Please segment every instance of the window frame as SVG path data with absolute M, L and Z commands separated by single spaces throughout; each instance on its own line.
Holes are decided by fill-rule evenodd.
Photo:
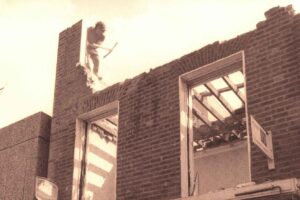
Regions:
M 244 86 L 247 90 L 246 82 L 245 63 L 245 59 L 244 50 L 238 52 L 193 70 L 179 76 L 179 90 L 180 112 L 180 144 L 181 176 L 181 197 L 186 197 L 191 196 L 192 189 L 194 184 L 194 173 L 193 144 L 193 136 L 192 123 L 193 123 L 191 115 L 192 115 L 192 96 L 190 93 L 190 88 L 197 85 L 205 83 L 216 78 L 217 77 L 221 77 L 225 74 L 229 74 L 238 71 L 242 71 L 244 76 Z M 245 106 L 246 124 L 247 136 L 249 172 L 249 179 L 251 182 L 251 164 L 250 131 L 248 110 L 247 101 L 247 92 L 245 92 Z
M 88 133 L 89 124 L 92 122 L 115 114 L 119 116 L 119 101 L 114 101 L 91 111 L 84 113 L 80 115 L 76 118 L 75 143 L 74 150 L 74 164 L 73 169 L 72 192 L 72 200 L 76 200 L 81 199 L 80 195 L 81 191 L 84 187 L 84 183 L 82 186 L 82 180 L 85 168 L 85 157 L 86 145 L 88 137 L 87 135 Z M 117 169 L 117 160 L 116 162 L 116 171 Z

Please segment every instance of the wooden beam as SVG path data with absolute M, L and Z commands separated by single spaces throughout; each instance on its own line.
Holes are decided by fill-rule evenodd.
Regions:
M 204 84 L 204 85 L 218 100 L 229 113 L 233 116 L 234 116 L 234 109 L 233 109 L 225 98 L 221 96 L 221 93 L 209 82 L 207 83 Z
M 105 128 L 97 125 L 98 124 L 93 123 L 95 124 L 91 124 L 91 129 L 95 132 L 103 136 L 104 135 L 111 137 L 112 140 L 116 141 L 117 137 L 118 136 L 114 133 L 109 131 Z
M 118 124 L 118 115 L 114 115 L 109 117 L 105 118 L 108 120 L 109 120 L 116 125 Z
M 107 120 L 99 120 L 101 121 L 97 121 L 93 123 L 92 124 L 92 125 L 96 125 L 96 126 L 101 128 L 102 129 L 103 129 L 108 132 L 116 136 L 117 136 L 117 131 L 118 133 L 117 126 L 114 125 Z
M 194 95 L 193 98 L 193 106 L 197 107 L 201 106 L 214 116 L 221 124 L 219 126 L 220 130 L 225 133 L 226 131 L 226 126 L 228 126 L 225 122 L 225 118 L 218 113 L 214 108 L 209 105 L 206 105 L 203 101 L 200 94 L 200 99 L 198 96 Z M 232 133 L 238 137 L 240 136 L 236 133 L 237 132 L 232 131 L 230 132 Z M 211 129 L 211 130 L 216 131 L 212 126 Z M 209 125 L 205 123 L 205 124 L 209 126 Z
M 104 119 L 113 125 L 117 127 L 117 124 L 110 119 L 108 118 Z
M 210 105 L 204 102 L 202 98 L 201 99 L 201 95 L 194 95 L 193 102 L 194 105 L 199 104 L 203 107 L 210 113 L 219 121 L 223 123 L 224 123 L 225 119 L 221 114 Z
M 241 101 L 244 105 L 245 103 L 245 97 L 241 92 L 237 86 L 230 80 L 228 76 L 226 76 L 222 77 L 222 78 L 229 87 L 237 96 Z
M 230 87 L 226 87 L 224 88 L 218 89 L 219 93 L 221 93 L 226 92 L 231 90 L 231 89 Z M 212 95 L 210 91 L 205 91 L 198 94 L 201 94 L 202 97 L 210 96 Z M 244 83 L 241 83 L 236 85 L 237 89 L 243 88 L 244 87 Z
M 193 111 L 192 111 L 194 115 L 206 125 L 210 127 L 212 126 L 212 123 L 208 120 L 207 116 L 205 116 L 197 107 L 196 109 L 193 105 Z
M 209 123 L 201 117 L 199 113 L 193 108 L 192 111 L 193 115 L 205 124 L 210 130 L 212 134 L 212 136 L 217 134 L 217 130 L 214 129 L 211 125 L 211 123 Z

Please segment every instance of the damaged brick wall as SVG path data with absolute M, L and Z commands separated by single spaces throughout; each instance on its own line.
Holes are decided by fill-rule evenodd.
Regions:
M 171 84 L 178 81 L 177 77 L 174 73 L 159 79 L 155 78 L 162 75 L 161 70 L 157 71 L 153 70 L 148 74 L 142 74 L 132 80 L 128 80 L 121 84 L 117 84 L 82 100 L 75 106 L 78 110 L 78 114 L 84 113 L 97 108 L 115 100 L 120 100 L 119 115 L 119 120 L 117 170 L 117 199 L 142 199 L 146 198 L 151 199 L 174 198 L 180 196 L 180 162 L 179 158 L 180 152 L 179 137 L 178 133 L 179 129 L 178 102 L 177 98 L 172 99 L 178 92 L 178 84 Z M 166 95 L 167 90 L 174 91 Z
M 192 70 L 197 66 L 202 66 L 232 54 L 241 50 L 245 51 L 247 93 L 249 113 L 254 115 L 261 124 L 268 130 L 272 130 L 275 156 L 275 160 L 276 170 L 268 171 L 267 159 L 258 147 L 251 141 L 251 166 L 252 180 L 257 182 L 294 177 L 300 177 L 299 167 L 300 127 L 300 115 L 299 108 L 300 92 L 299 40 L 300 36 L 299 23 L 300 14 L 294 15 L 293 8 L 289 7 L 284 8 L 280 7 L 273 8 L 265 13 L 267 19 L 257 24 L 257 29 L 220 44 L 217 42 L 183 57 L 178 60 L 178 66 L 173 67 L 180 69 L 180 74 Z
M 60 33 L 59 38 L 57 62 L 54 104 L 53 116 L 51 130 L 49 157 L 48 172 L 48 178 L 58 185 L 59 189 L 59 199 L 71 199 L 73 167 L 73 160 L 75 136 L 76 113 L 72 110 L 72 106 L 79 98 L 92 93 L 90 89 L 86 87 L 86 77 L 83 71 L 78 67 L 76 65 L 79 60 L 80 52 L 81 32 L 82 20 L 71 27 Z
M 251 144 L 252 177 L 254 181 L 261 182 L 269 179 L 273 180 L 294 177 L 300 177 L 300 170 L 299 166 L 300 160 L 300 137 L 299 133 L 300 129 L 300 92 L 299 39 L 300 32 L 299 29 L 299 14 L 295 17 L 291 7 L 281 8 L 277 7 L 269 10 L 265 13 L 267 20 L 258 24 L 250 46 L 246 52 L 246 64 L 247 90 L 249 113 L 254 115 L 259 122 L 268 130 L 271 130 L 273 134 L 273 140 L 275 159 L 275 170 L 269 171 L 267 167 L 267 161 L 265 156 L 255 145 Z
M 300 25 L 299 15 L 294 15 L 290 7 L 284 8 L 277 7 L 266 12 L 266 20 L 258 24 L 256 30 L 246 33 L 228 41 L 221 43 L 216 42 L 162 66 L 124 82 L 116 84 L 101 91 L 89 96 L 90 92 L 86 87 L 83 72 L 75 68 L 75 62 L 79 57 L 80 23 L 61 33 L 59 47 L 54 112 L 52 127 L 49 166 L 49 176 L 60 186 L 60 199 L 70 199 L 71 194 L 74 141 L 75 131 L 75 119 L 78 115 L 95 109 L 113 101 L 119 100 L 119 125 L 117 171 L 117 199 L 121 200 L 134 199 L 170 199 L 180 197 L 181 192 L 180 171 L 180 138 L 179 131 L 180 125 L 179 96 L 178 77 L 182 74 L 242 50 L 245 51 L 247 91 L 249 110 L 263 126 L 272 131 L 274 136 L 273 141 L 274 145 L 276 170 L 269 171 L 267 167 L 267 159 L 259 149 L 251 142 L 251 164 L 252 180 L 259 182 L 269 179 L 277 179 L 295 177 L 300 177 L 299 158 L 300 137 L 299 130 L 300 110 L 299 75 L 300 69 L 299 62 Z

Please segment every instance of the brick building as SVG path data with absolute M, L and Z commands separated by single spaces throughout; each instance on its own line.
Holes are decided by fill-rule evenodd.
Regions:
M 22 195 L 26 199 L 33 199 L 32 188 L 34 184 L 34 176 L 44 176 L 56 183 L 59 189 L 59 199 L 116 199 L 120 200 L 143 199 L 187 199 L 191 200 L 260 199 L 278 199 L 291 200 L 300 198 L 300 47 L 300 14 L 294 14 L 292 7 L 274 7 L 265 13 L 266 20 L 258 23 L 256 29 L 222 43 L 216 42 L 143 74 L 108 87 L 95 93 L 86 85 L 87 79 L 82 68 L 75 66 L 82 58 L 84 28 L 82 20 L 59 34 L 59 39 L 53 116 L 51 122 L 51 130 L 49 135 L 49 117 L 41 113 L 0 130 L 1 143 L 0 156 L 2 169 L 0 195 L 1 199 L 19 199 L 14 193 L 8 194 L 11 189 L 6 173 L 13 170 L 8 165 L 14 166 L 19 164 L 3 162 L 11 150 L 20 148 L 20 142 L 28 142 L 20 134 L 33 138 L 38 147 L 30 146 L 31 155 L 41 153 L 32 159 L 36 170 L 28 174 L 28 170 L 19 169 L 23 181 L 19 181 L 16 188 L 28 191 Z M 264 130 L 259 131 L 259 142 L 255 142 L 254 118 Z M 9 134 L 17 135 L 6 140 L 12 145 L 8 148 L 2 138 Z M 30 156 L 16 150 L 14 155 L 18 157 Z M 46 155 L 49 151 L 48 167 L 44 166 Z M 16 136 L 21 141 L 13 141 Z M 40 131 L 33 131 L 32 126 Z

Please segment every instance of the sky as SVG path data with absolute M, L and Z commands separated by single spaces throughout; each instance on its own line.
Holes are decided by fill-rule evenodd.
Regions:
M 57 0 L 0 0 L 0 88 L 5 87 L 0 93 L 0 128 L 8 125 L 37 112 L 42 111 L 51 116 L 53 106 L 58 35 L 62 31 L 82 19 L 91 24 L 100 20 L 106 24 L 106 39 L 102 46 L 111 47 L 115 42 L 119 42 L 117 46 L 107 58 L 101 60 L 100 72 L 108 85 L 130 78 L 171 61 L 213 42 L 227 40 L 254 29 L 259 21 L 265 20 L 264 12 L 275 6 L 285 6 L 292 4 L 298 14 L 300 10 L 300 0 L 188 0 Z

